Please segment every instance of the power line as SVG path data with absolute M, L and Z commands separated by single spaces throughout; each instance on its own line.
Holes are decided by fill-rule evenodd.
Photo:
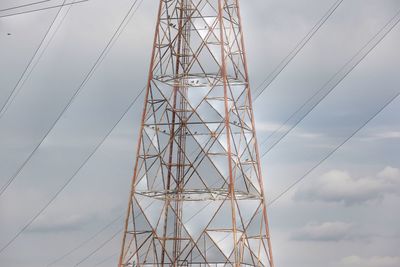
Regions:
M 370 117 L 360 126 L 353 132 L 342 142 L 326 155 L 321 160 L 298 179 L 284 190 L 276 197 L 267 204 L 268 207 L 275 203 L 287 193 L 308 176 L 312 172 L 328 159 L 344 145 L 366 126 L 375 118 L 400 95 L 400 93 L 396 93 L 395 95 L 391 97 Z M 113 234 L 112 237 L 108 239 L 98 247 L 94 249 L 91 253 L 82 260 L 79 264 L 86 260 L 114 239 L 116 235 L 123 231 L 121 228 L 117 233 Z M 189 218 L 187 222 L 191 220 L 209 205 L 208 203 L 201 209 L 195 213 Z M 105 259 L 104 262 L 115 256 L 115 253 Z M 227 237 L 223 237 L 219 242 L 223 241 Z M 149 207 L 147 207 L 143 210 L 145 210 Z
M 286 67 L 298 54 L 311 39 L 317 32 L 325 23 L 337 9 L 341 5 L 344 0 L 338 0 L 332 5 L 324 15 L 310 30 L 299 42 L 290 52 L 274 69 L 262 82 L 255 90 L 255 100 L 264 92 L 277 77 Z
M 121 214 L 103 227 L 93 235 L 88 238 L 82 242 L 77 246 L 73 248 L 66 253 L 64 254 L 60 257 L 48 264 L 47 267 L 53 266 L 55 264 L 59 262 L 67 257 L 76 251 L 81 248 L 88 243 L 93 240 L 102 233 L 115 223 L 119 221 L 119 219 L 124 215 L 122 214 Z
M 113 126 L 102 140 L 83 162 L 70 178 L 66 180 L 62 186 L 44 206 L 24 225 L 21 230 L 14 235 L 12 239 L 7 242 L 0 250 L 0 254 L 13 243 L 33 222 L 45 211 L 58 196 L 69 184 L 83 167 L 90 159 L 104 142 L 123 118 L 123 115 Z M 113 41 L 114 36 L 119 36 L 122 31 L 116 34 L 120 28 L 124 29 L 127 24 L 122 27 L 127 18 L 131 15 L 129 19 L 132 18 L 136 11 L 140 6 L 143 0 L 139 4 L 134 11 L 133 8 L 138 0 L 135 0 L 125 17 L 110 41 Z M 94 65 L 89 73 L 86 77 L 90 75 L 96 67 L 98 62 L 103 61 L 99 59 L 107 54 L 104 49 L 99 58 Z M 128 107 L 125 111 L 124 115 L 129 111 L 139 97 L 140 93 L 135 99 Z M 79 90 L 77 90 L 70 102 L 61 114 L 55 123 L 56 123 L 61 116 L 69 106 Z M 39 145 L 40 145 L 51 130 L 54 126 L 48 132 L 42 141 Z M 109 42 L 107 47 L 110 47 L 111 42 Z M 83 85 L 87 80 L 86 78 L 82 84 Z M 131 13 L 132 9 L 134 13 Z M 79 89 L 83 87 L 80 86 Z M 36 151 L 35 149 L 33 153 Z
M 300 182 L 304 179 L 314 170 L 334 154 L 338 150 L 345 144 L 361 130 L 371 121 L 377 116 L 389 105 L 398 97 L 400 93 L 398 93 L 393 97 L 392 97 L 371 117 L 358 128 L 347 138 L 333 150 L 330 152 L 314 166 L 309 170 L 302 176 L 282 192 L 278 196 L 268 203 L 268 207 L 272 205 L 276 202 L 294 187 Z M 103 247 L 115 237 L 115 233 L 113 236 L 104 243 L 102 243 L 100 247 L 97 248 L 85 258 L 85 260 L 91 256 Z M 114 254 L 106 258 L 99 263 L 103 263 L 109 260 L 117 254 L 115 252 Z M 123 228 L 116 233 L 122 232 Z M 395 26 L 394 24 L 389 32 Z M 386 36 L 388 33 L 387 31 L 384 36 Z M 384 37 L 379 40 L 381 41 Z M 195 215 L 191 217 L 192 219 Z M 372 48 L 368 53 L 373 49 Z M 374 47 L 377 45 L 376 43 Z M 264 154 L 262 157 L 266 155 Z M 202 210 L 198 211 L 199 212 Z
M 118 253 L 113 253 L 113 254 L 105 258 L 98 262 L 94 265 L 93 266 L 93 267 L 97 267 L 102 265 L 103 264 L 107 262 L 118 255 Z
M 10 17 L 13 16 L 25 14 L 35 12 L 51 9 L 59 7 L 61 7 L 78 4 L 81 3 L 89 1 L 90 0 L 78 0 L 80 1 L 76 1 L 68 3 L 56 5 L 51 6 L 47 7 L 30 10 L 24 11 L 21 12 L 4 15 L 0 15 L 0 18 Z
M 303 180 L 313 171 L 329 158 L 345 144 L 352 138 L 360 131 L 371 121 L 375 118 L 388 106 L 400 95 L 400 92 L 394 95 L 394 96 L 389 98 L 376 112 L 359 127 L 348 137 L 330 152 L 315 165 L 310 169 L 302 176 L 293 183 L 283 191 L 276 197 L 271 201 L 269 202 L 268 206 L 272 205 L 282 197 L 294 187 Z
M 108 239 L 93 250 L 87 255 L 83 258 L 77 263 L 74 265 L 76 266 L 80 265 L 88 259 L 98 251 L 103 248 L 106 244 L 110 242 L 120 233 L 125 229 L 123 228 L 121 229 L 120 229 L 116 232 L 109 238 Z M 145 208 L 144 206 L 144 211 L 148 209 L 149 207 L 155 203 L 155 200 L 152 200 Z M 138 218 L 141 215 L 139 214 L 135 216 L 134 219 Z
M 20 84 L 23 79 L 27 73 L 31 65 L 38 54 L 49 34 L 63 7 L 61 6 L 56 15 L 52 21 L 46 32 L 39 45 L 36 49 L 33 55 L 29 61 L 22 74 L 6 99 L 3 105 L 0 110 L 0 120 L 8 109 L 8 108 L 12 102 L 23 86 L 25 82 L 29 77 L 32 72 L 41 58 L 51 42 L 53 38 L 59 29 L 69 11 L 72 6 L 70 6 L 58 25 L 44 48 L 40 54 L 38 58 L 21 85 Z M 67 1 L 64 0 L 63 4 Z
M 79 172 L 86 164 L 97 151 L 104 142 L 109 136 L 122 119 L 124 117 L 121 117 L 110 130 L 102 140 L 89 155 L 83 162 L 80 166 L 74 173 L 71 177 L 69 177 L 61 187 L 52 197 L 28 222 L 15 236 L 0 249 L 0 254 L 7 248 L 26 230 L 54 201 L 68 185 L 69 185 Z M 136 102 L 132 102 L 126 110 L 125 113 L 127 113 L 133 105 Z M 136 99 L 138 99 L 138 95 Z
M 331 151 L 316 164 L 303 175 L 293 183 L 290 185 L 284 190 L 276 197 L 267 204 L 267 207 L 269 207 L 275 203 L 287 193 L 303 180 L 312 172 L 328 159 L 337 151 L 344 145 L 360 131 L 371 121 L 375 118 L 388 106 L 400 95 L 400 92 L 394 95 L 394 96 L 389 98 L 378 110 L 349 136 L 334 149 Z M 222 242 L 225 239 L 230 235 L 228 234 L 221 239 L 216 243 Z M 209 246 L 206 251 L 207 251 L 213 246 Z M 256 213 L 260 213 L 260 211 Z
M 121 229 L 116 232 L 108 239 L 104 242 L 98 247 L 81 260 L 73 266 L 78 266 L 84 262 L 88 259 L 98 251 L 101 249 L 110 242 L 116 237 L 117 237 L 117 235 L 121 233 L 123 229 Z
M 110 50 L 113 45 L 127 25 L 127 23 L 133 16 L 137 10 L 140 5 L 140 3 L 135 10 L 134 8 L 138 0 L 135 0 L 131 6 L 128 12 L 125 16 L 121 23 L 108 42 L 106 46 L 102 51 L 100 55 L 97 59 L 94 64 L 86 75 L 82 82 L 75 91 L 67 104 L 63 109 L 51 126 L 34 149 L 18 169 L 7 181 L 0 190 L 0 198 L 2 195 L 12 183 L 24 168 L 26 165 L 35 154 L 47 137 L 57 124 L 58 122 L 69 108 L 82 89 L 86 84 L 92 76 L 93 74 L 104 59 Z
M 266 143 L 271 137 L 278 133 L 299 113 L 305 109 L 305 113 L 293 124 L 292 124 L 288 130 L 284 132 L 282 136 L 275 141 L 262 155 L 264 156 L 268 153 L 278 144 L 310 113 L 347 77 L 350 72 L 356 68 L 363 59 L 384 39 L 400 21 L 400 10 L 368 41 L 368 42 L 358 50 L 356 54 L 339 69 L 327 82 L 292 114 L 286 121 L 264 140 L 262 141 L 261 145 Z M 311 103 L 314 99 L 318 100 L 310 106 L 312 108 L 306 109 L 307 105 Z M 339 78 L 336 81 L 335 78 Z M 320 95 L 321 91 L 323 95 Z
M 292 50 L 290 54 L 282 60 L 281 64 L 276 67 L 276 69 L 277 69 L 281 68 L 282 62 L 286 62 L 287 61 L 282 68 L 282 69 L 286 67 L 289 63 L 298 53 L 312 37 L 322 26 L 326 21 L 333 13 L 343 1 L 344 0 L 339 0 L 334 3 L 334 4 L 328 11 L 318 22 L 311 30 L 300 42 L 296 47 L 294 50 Z M 12 182 L 15 178 L 16 177 L 11 177 L 6 183 L 0 190 L 0 197 L 2 194 Z M 15 176 L 17 176 L 22 169 L 18 170 Z M 22 166 L 22 168 L 26 165 L 26 161 Z M 281 72 L 280 70 L 279 73 L 277 73 L 275 77 Z M 142 89 L 141 93 L 145 90 L 143 89 Z M 51 131 L 53 127 L 49 129 Z M 30 158 L 28 156 L 28 162 Z M 0 114 L 0 119 L 1 117 L 1 112 Z M 45 139 L 46 137 L 48 135 L 45 135 Z M 42 143 L 39 143 L 39 147 L 40 145 Z
M 0 12 L 4 12 L 5 11 L 17 9 L 25 7 L 39 4 L 49 2 L 53 0 L 43 0 L 41 1 L 35 2 L 21 5 L 7 8 L 3 9 L 0 10 Z

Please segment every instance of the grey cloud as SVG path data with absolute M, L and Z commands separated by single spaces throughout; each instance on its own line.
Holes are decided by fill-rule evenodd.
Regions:
M 337 266 L 344 267 L 396 267 L 400 266 L 400 257 L 385 256 L 363 257 L 362 257 L 354 255 L 343 258 Z
M 34 224 L 28 230 L 28 232 L 33 233 L 39 233 L 39 234 L 55 232 L 67 232 L 81 230 L 89 223 L 94 219 L 92 218 L 80 215 L 70 215 L 68 216 L 64 216 L 54 217 L 50 218 L 46 216 Z
M 349 223 L 341 222 L 325 222 L 323 223 L 310 223 L 293 233 L 291 237 L 292 240 L 301 241 L 337 241 L 353 239 L 356 237 L 353 233 L 354 228 L 353 224 Z
M 352 177 L 348 172 L 339 170 L 333 170 L 326 173 L 309 184 L 302 187 L 295 193 L 295 200 L 332 202 L 343 203 L 347 205 L 360 204 L 370 201 L 379 200 L 388 194 L 400 194 L 400 170 L 389 166 L 374 176 L 361 178 Z

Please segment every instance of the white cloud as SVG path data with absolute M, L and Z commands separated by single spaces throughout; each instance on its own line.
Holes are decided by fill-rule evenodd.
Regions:
M 363 138 L 365 140 L 372 141 L 377 140 L 394 139 L 399 139 L 400 137 L 400 131 L 384 131 L 386 132 L 382 132 L 370 135 L 370 136 Z
M 317 179 L 301 188 L 296 192 L 295 197 L 298 200 L 314 201 L 335 202 L 345 203 L 347 205 L 364 203 L 370 201 L 382 199 L 386 194 L 400 194 L 400 170 L 392 167 L 387 167 L 373 177 L 356 178 L 350 175 L 348 172 L 339 170 L 333 170 L 326 173 Z
M 377 256 L 368 258 L 364 257 L 356 256 L 352 255 L 354 256 L 349 256 L 342 259 L 339 264 L 340 267 L 396 267 L 400 266 L 400 257 L 392 257 L 388 256 L 380 257 Z
M 271 133 L 276 131 L 279 132 L 284 132 L 288 130 L 289 128 L 289 126 L 285 126 L 279 123 L 277 123 L 263 122 L 261 121 L 256 123 L 256 128 L 257 132 L 262 133 Z
M 325 222 L 323 223 L 310 223 L 301 229 L 295 232 L 292 236 L 292 240 L 305 241 L 337 241 L 353 239 L 355 236 L 351 233 L 353 233 L 353 224 L 349 223 L 341 222 Z

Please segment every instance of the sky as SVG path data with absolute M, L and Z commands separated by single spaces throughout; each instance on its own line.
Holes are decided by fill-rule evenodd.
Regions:
M 27 79 L 17 88 L 19 92 L 0 118 L 0 185 L 4 184 L 18 169 L 56 120 L 78 88 L 82 87 L 72 103 L 31 159 L 0 198 L 0 247 L 4 246 L 47 202 L 77 170 L 113 126 L 146 83 L 158 1 L 150 0 L 144 1 L 90 79 L 82 86 L 82 82 L 132 4 L 131 0 L 92 0 L 61 10 L 60 16 L 66 15 L 62 23 L 59 18 L 50 32 L 54 37 L 45 41 L 46 48 Z M 268 207 L 273 251 L 277 267 L 400 267 L 400 214 L 398 210 L 400 200 L 400 99 L 395 99 L 360 131 L 289 191 Z M 52 266 L 116 266 L 121 240 L 120 230 L 127 205 L 143 99 L 142 95 L 104 142 L 47 209 L 6 249 L 0 253 L 0 265 L 10 267 L 42 267 L 68 254 Z M 400 55 L 398 51 L 400 29 L 398 25 L 284 138 L 261 159 L 267 202 L 271 201 L 317 164 L 370 118 L 389 99 L 400 91 Z M 396 0 L 345 0 L 297 55 L 254 103 L 257 134 L 260 143 L 279 128 L 278 134 L 294 123 L 281 127 L 288 117 L 328 81 L 400 10 L 400 2 Z M 335 2 L 331 0 L 241 0 L 244 34 L 252 89 L 257 88 Z M 58 8 L 1 18 L 12 11 L 0 11 L 0 108 L 5 103 L 57 13 Z M 0 10 L 30 1 L 0 0 Z M 272 136 L 260 147 L 261 153 L 270 148 L 276 137 Z M 83 243 L 106 226 L 110 225 L 87 242 Z

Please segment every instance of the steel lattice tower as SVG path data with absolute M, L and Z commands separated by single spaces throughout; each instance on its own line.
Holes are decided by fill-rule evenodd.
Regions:
M 134 172 L 119 266 L 274 266 L 269 235 L 268 223 L 249 83 L 238 0 L 160 0 L 155 36 L 137 150 Z

